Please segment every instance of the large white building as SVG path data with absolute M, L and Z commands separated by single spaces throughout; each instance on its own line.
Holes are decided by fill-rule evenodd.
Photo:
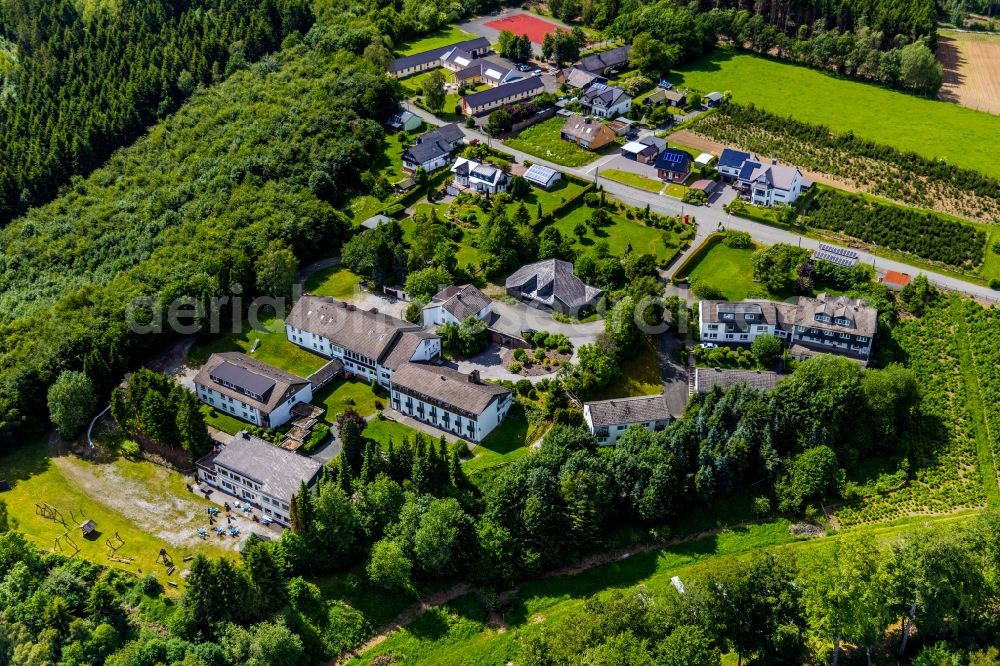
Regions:
M 721 153 L 717 166 L 719 173 L 726 179 L 731 181 L 740 189 L 744 191 L 752 204 L 763 206 L 794 203 L 805 189 L 810 185 L 797 167 L 778 164 L 777 160 L 765 160 L 752 153 L 726 148 Z
M 667 426 L 673 418 L 669 411 L 663 394 L 587 402 L 583 406 L 584 419 L 590 432 L 594 435 L 600 445 L 614 445 L 627 428 L 633 425 L 641 425 L 651 432 L 661 430 Z
M 306 294 L 296 302 L 286 320 L 286 335 L 291 342 L 312 352 L 342 361 L 347 372 L 374 380 L 388 389 L 393 372 L 399 364 L 409 361 L 428 361 L 440 355 L 441 347 L 440 337 L 423 331 L 416 325 L 378 311 L 358 309 L 355 305 L 330 298 Z
M 312 486 L 320 474 L 323 465 L 314 459 L 291 452 L 245 432 L 240 432 L 232 437 L 229 442 L 196 462 L 198 478 L 200 482 L 219 489 L 235 498 L 259 506 L 264 515 L 285 526 L 290 526 L 290 503 L 304 482 L 307 487 Z
M 292 408 L 299 403 L 312 401 L 312 387 L 309 381 L 268 365 L 241 353 L 228 352 L 212 354 L 196 375 L 193 381 L 197 395 L 202 402 L 230 415 L 265 428 L 273 428 L 281 426 L 291 418 Z
M 472 284 L 457 286 L 449 286 L 438 292 L 423 310 L 423 323 L 425 327 L 448 323 L 457 324 L 471 316 L 475 316 L 478 320 L 485 320 L 492 315 L 492 300 Z
M 699 308 L 699 328 L 702 342 L 740 343 L 748 344 L 761 335 L 773 335 L 786 342 L 793 357 L 802 358 L 821 353 L 839 354 L 867 363 L 877 328 L 877 311 L 860 300 L 846 297 L 835 297 L 822 293 L 816 298 L 800 297 L 796 304 L 757 300 L 736 302 L 718 301 L 701 301 Z
M 391 403 L 394 410 L 469 441 L 482 441 L 506 416 L 513 401 L 513 391 L 502 386 L 481 381 L 478 371 L 467 374 L 448 368 L 416 363 L 402 363 L 393 375 L 391 390 Z

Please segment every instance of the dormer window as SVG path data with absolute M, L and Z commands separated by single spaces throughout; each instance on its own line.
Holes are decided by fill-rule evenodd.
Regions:
M 827 315 L 818 313 L 814 316 L 817 321 L 828 323 L 831 321 L 831 317 Z
M 841 317 L 835 319 L 836 324 L 841 326 L 850 327 L 852 324 L 851 320 Z
M 756 317 L 754 314 L 750 313 L 746 313 L 745 315 L 744 313 L 744 319 L 747 321 L 754 321 Z
M 732 313 L 723 313 L 722 312 L 721 317 L 723 320 L 730 321 L 734 319 L 734 314 Z

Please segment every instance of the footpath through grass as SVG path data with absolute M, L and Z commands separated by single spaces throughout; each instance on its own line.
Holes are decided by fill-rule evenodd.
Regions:
M 725 49 L 717 49 L 704 58 L 678 69 L 670 78 L 675 84 L 703 91 L 731 91 L 736 102 L 754 104 L 774 113 L 790 115 L 801 121 L 822 124 L 839 133 L 850 131 L 860 136 L 932 158 L 941 158 L 953 164 L 1000 178 L 1000 160 L 987 157 L 1000 154 L 1000 123 L 994 115 L 873 85 L 836 77 L 804 67 Z

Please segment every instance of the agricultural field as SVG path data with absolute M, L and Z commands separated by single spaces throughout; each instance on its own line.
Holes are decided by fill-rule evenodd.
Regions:
M 981 467 L 997 469 L 1000 462 L 1000 406 L 994 398 L 1000 394 L 1000 346 L 996 345 L 1000 337 L 1000 311 L 995 308 L 984 308 L 971 301 L 963 301 L 964 311 L 960 318 L 961 330 L 968 338 L 968 353 L 974 369 L 968 376 L 968 381 L 975 382 L 975 389 L 980 397 L 985 414 L 985 439 L 989 444 L 988 450 L 985 446 L 980 449 Z M 997 479 L 994 473 L 993 490 L 996 490 Z
M 872 523 L 918 514 L 942 513 L 985 505 L 986 499 L 999 497 L 991 455 L 991 444 L 983 422 L 984 395 L 975 382 L 976 375 L 989 372 L 989 368 L 975 360 L 969 353 L 968 340 L 961 324 L 965 317 L 963 302 L 956 297 L 940 297 L 927 307 L 922 317 L 902 320 L 892 330 L 892 342 L 899 347 L 901 355 L 920 381 L 923 396 L 922 411 L 909 433 L 909 482 L 898 488 L 902 480 L 893 474 L 897 466 L 894 461 L 884 461 L 881 470 L 870 460 L 869 476 L 850 479 L 864 499 L 836 509 L 836 517 L 842 526 Z
M 589 151 L 561 138 L 561 128 L 566 123 L 562 117 L 557 116 L 526 128 L 516 136 L 506 139 L 504 143 L 514 149 L 528 153 L 556 164 L 571 167 L 580 167 L 592 162 L 602 155 L 617 150 L 618 146 L 615 142 L 600 151 Z
M 872 85 L 835 77 L 804 67 L 725 49 L 717 49 L 706 57 L 678 69 L 670 78 L 677 85 L 707 92 L 715 90 L 732 92 L 734 102 L 752 103 L 771 112 L 792 117 L 803 122 L 823 124 L 838 133 L 853 132 L 859 136 L 933 159 L 941 158 L 952 164 L 984 173 L 995 178 L 1000 176 L 1000 161 L 984 159 L 986 155 L 1000 154 L 1000 125 L 995 117 L 989 114 Z
M 862 192 L 908 206 L 927 209 L 977 222 L 1000 221 L 1000 182 L 978 173 L 952 167 L 944 168 L 936 161 L 918 159 L 914 156 L 857 136 L 840 136 L 823 127 L 794 120 L 761 109 L 732 104 L 720 108 L 718 112 L 702 116 L 680 134 L 682 139 L 691 137 L 707 139 L 715 144 L 714 153 L 723 145 L 735 146 L 765 156 L 778 158 L 809 173 L 809 177 L 847 190 Z
M 944 83 L 940 92 L 940 98 L 969 108 L 994 114 L 1000 114 L 1000 35 L 950 30 L 939 30 L 937 41 L 937 56 L 944 68 Z

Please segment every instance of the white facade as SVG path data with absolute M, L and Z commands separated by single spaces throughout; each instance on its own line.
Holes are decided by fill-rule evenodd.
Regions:
M 380 364 L 377 359 L 364 356 L 344 347 L 335 344 L 326 337 L 286 324 L 286 337 L 294 344 L 329 358 L 336 358 L 342 362 L 346 371 L 358 376 L 364 377 L 366 381 L 375 380 L 385 388 L 389 388 L 392 370 Z M 428 361 L 441 353 L 441 342 L 439 337 L 421 339 L 411 357 L 405 360 L 416 361 Z
M 237 472 L 216 464 L 214 474 L 202 467 L 198 467 L 198 480 L 220 489 L 238 500 L 258 505 L 264 514 L 286 527 L 290 525 L 290 498 L 277 498 L 263 492 L 259 484 Z
M 793 169 L 789 184 L 782 186 L 768 182 L 767 178 L 760 178 L 749 183 L 751 203 L 762 206 L 771 206 L 781 204 L 790 204 L 795 202 L 801 194 L 804 184 L 804 180 L 798 169 Z
M 507 393 L 491 401 L 485 410 L 473 418 L 459 414 L 457 408 L 431 404 L 400 390 L 394 386 L 391 391 L 392 408 L 400 412 L 442 430 L 471 441 L 481 441 L 500 424 L 506 416 L 513 401 L 513 393 Z
M 449 323 L 457 325 L 461 323 L 452 313 L 445 309 L 443 303 L 427 305 L 423 311 L 423 326 L 427 327 Z M 492 315 L 492 302 L 490 302 L 475 315 L 478 320 L 484 320 Z
M 199 383 L 195 384 L 197 395 L 202 402 L 209 405 L 218 410 L 250 423 L 263 427 L 272 428 L 280 427 L 291 418 L 291 409 L 300 402 L 309 403 L 312 399 L 312 386 L 307 382 L 300 390 L 278 405 L 268 414 L 248 403 L 225 395 L 210 387 Z
M 751 343 L 758 337 L 762 335 L 773 335 L 783 339 L 787 339 L 787 332 L 775 326 L 772 322 L 750 324 L 746 333 L 739 330 L 726 330 L 731 327 L 723 322 L 706 321 L 703 307 L 699 307 L 699 327 L 701 340 L 708 342 L 739 343 Z
M 418 163 L 403 159 L 403 166 L 404 170 L 415 172 L 418 168 L 423 167 L 428 173 L 447 166 L 450 161 L 451 157 L 450 153 L 445 153 L 422 163 Z

